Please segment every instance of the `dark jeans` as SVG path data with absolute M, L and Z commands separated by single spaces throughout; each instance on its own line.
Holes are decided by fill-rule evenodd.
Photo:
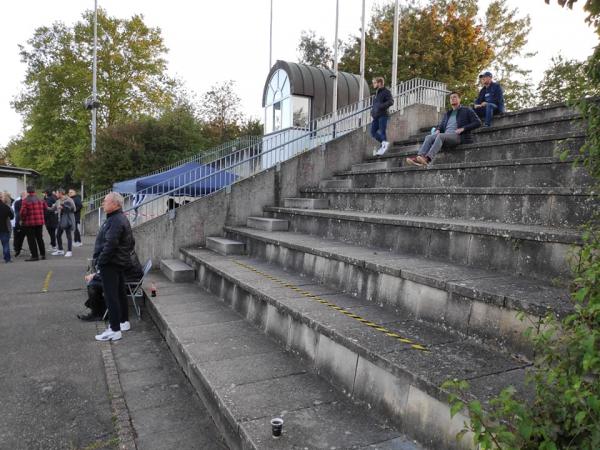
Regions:
M 474 110 L 478 116 L 484 120 L 484 125 L 491 126 L 493 118 L 495 114 L 499 113 L 499 109 L 498 106 L 492 103 L 486 103 L 486 107 L 475 108 Z
M 80 225 L 80 221 L 77 221 L 76 224 L 74 232 L 74 242 L 79 243 L 81 243 Z
M 13 231 L 13 245 L 15 253 L 20 252 L 21 252 L 26 234 L 25 230 L 23 227 L 19 226 L 15 226 L 15 227 Z
M 24 227 L 26 234 L 31 255 L 32 258 L 45 257 L 45 248 L 43 238 L 43 224 L 38 226 Z M 37 253 L 39 248 L 39 254 Z
M 124 322 L 129 320 L 128 310 L 128 306 L 126 290 L 124 274 L 124 268 L 112 265 L 100 266 L 100 274 L 102 281 L 105 301 L 108 309 L 110 328 L 114 331 L 120 331 L 120 323 Z
M 67 239 L 67 251 L 72 251 L 72 235 L 71 228 L 63 229 L 59 226 L 56 237 L 57 239 L 58 249 L 62 251 L 63 249 L 62 235 L 63 231 L 65 232 Z
M 10 232 L 0 232 L 0 241 L 2 245 L 3 253 L 3 255 L 5 262 L 9 262 L 11 260 L 10 249 Z
M 50 238 L 51 247 L 56 247 L 56 240 L 57 228 L 53 227 L 50 227 L 46 225 L 46 229 Z
M 372 137 L 379 142 L 387 141 L 386 131 L 387 124 L 389 117 L 385 115 L 372 120 L 370 131 Z

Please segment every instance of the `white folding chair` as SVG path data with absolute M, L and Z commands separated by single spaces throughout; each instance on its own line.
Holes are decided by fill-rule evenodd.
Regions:
M 136 300 L 138 298 L 145 298 L 145 295 L 142 286 L 144 280 L 146 276 L 152 267 L 152 260 L 148 259 L 143 269 L 143 274 L 140 280 L 135 282 L 126 282 L 127 295 L 131 297 L 133 302 L 134 308 L 139 319 L 141 319 L 141 310 Z M 106 320 L 108 313 L 108 307 L 103 315 L 103 320 Z
M 140 298 L 145 299 L 145 295 L 142 286 L 144 280 L 146 276 L 152 267 L 152 260 L 148 259 L 143 269 L 143 276 L 139 281 L 135 282 L 126 282 L 126 286 L 128 291 L 128 295 L 132 298 L 133 304 L 138 318 L 141 318 L 141 310 L 139 305 L 136 300 L 136 299 Z

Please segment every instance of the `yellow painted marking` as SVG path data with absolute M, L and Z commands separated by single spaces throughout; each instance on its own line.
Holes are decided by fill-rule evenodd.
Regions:
M 48 292 L 49 285 L 53 272 L 51 271 L 49 271 L 46 276 L 43 285 L 42 292 Z
M 431 352 L 426 346 L 416 343 L 412 340 L 401 336 L 376 323 L 370 321 L 359 316 L 344 308 L 331 303 L 312 293 L 285 281 L 281 280 L 274 276 L 263 272 L 253 267 L 237 261 L 233 261 L 238 265 L 254 272 L 284 287 L 286 287 L 306 297 L 314 300 L 337 311 L 393 338 L 403 343 L 409 344 L 411 348 L 417 350 L 425 352 Z M 48 281 L 52 272 L 50 272 L 47 277 Z

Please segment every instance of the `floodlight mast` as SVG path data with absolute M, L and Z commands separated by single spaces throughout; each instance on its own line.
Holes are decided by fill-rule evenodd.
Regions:
M 94 22 L 93 27 L 94 31 L 93 46 L 93 63 L 92 86 L 92 100 L 91 143 L 91 152 L 94 153 L 96 149 L 97 116 L 97 0 L 95 0 L 94 13 Z

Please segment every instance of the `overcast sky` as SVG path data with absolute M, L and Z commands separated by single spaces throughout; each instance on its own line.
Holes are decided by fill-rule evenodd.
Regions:
M 167 57 L 171 74 L 183 81 L 188 89 L 200 95 L 216 82 L 228 79 L 234 80 L 246 114 L 261 118 L 261 94 L 268 68 L 269 0 L 230 0 L 210 1 L 168 0 L 98 0 L 100 6 L 113 16 L 126 17 L 142 12 L 148 25 L 160 27 L 169 53 Z M 94 0 L 20 0 L 3 3 L 0 22 L 0 146 L 5 145 L 11 137 L 17 135 L 22 127 L 20 117 L 11 108 L 9 102 L 19 92 L 25 69 L 18 56 L 18 44 L 27 42 L 36 27 L 58 21 L 70 24 L 78 20 L 85 9 L 93 9 Z M 509 0 L 509 4 L 532 17 L 532 30 L 528 49 L 538 52 L 537 56 L 524 62 L 523 66 L 531 70 L 534 83 L 539 81 L 552 56 L 562 53 L 565 57 L 582 59 L 590 55 L 598 40 L 592 30 L 584 25 L 583 0 L 578 1 L 573 11 L 560 9 L 553 0 L 551 6 L 545 5 L 544 0 Z M 296 60 L 299 35 L 303 29 L 312 29 L 333 42 L 335 14 L 335 0 L 274 0 L 273 62 L 277 59 Z M 361 0 L 340 0 L 340 37 L 345 40 L 348 34 L 357 34 L 360 26 Z M 367 11 L 375 4 L 386 0 L 367 0 Z M 492 0 L 479 0 L 483 11 Z

